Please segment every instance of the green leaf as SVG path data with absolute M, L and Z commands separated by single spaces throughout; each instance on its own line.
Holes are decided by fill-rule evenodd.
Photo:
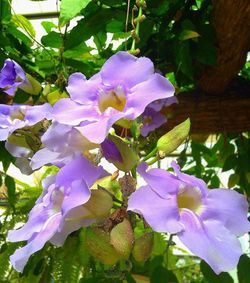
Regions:
M 16 193 L 15 195 L 16 188 L 14 179 L 10 176 L 7 175 L 5 178 L 5 184 L 7 188 L 8 198 L 8 200 L 11 206 L 14 206 L 16 199 Z
M 225 161 L 224 165 L 223 166 L 222 172 L 227 171 L 231 169 L 234 169 L 237 165 L 238 159 L 236 155 L 234 154 L 230 155 L 229 155 Z
M 60 12 L 59 21 L 59 25 L 62 26 L 64 25 L 78 14 L 79 14 L 81 10 L 85 8 L 91 1 L 92 0 L 63 0 L 61 1 Z
M 200 34 L 192 30 L 190 30 L 184 29 L 181 33 L 179 37 L 179 40 L 184 41 L 190 39 L 196 38 L 200 36 Z
M 166 156 L 178 148 L 184 141 L 188 136 L 190 129 L 190 120 L 189 118 L 183 122 L 175 127 L 170 131 L 164 135 L 159 139 L 157 143 L 157 147 L 159 154 L 162 158 Z
M 14 26 L 15 25 L 10 25 L 7 30 L 9 34 L 10 34 L 15 38 L 24 43 L 25 45 L 30 46 L 32 45 L 32 42 L 29 37 L 28 37 Z
M 47 33 L 50 33 L 52 29 L 52 28 L 56 28 L 57 27 L 56 24 L 52 23 L 54 22 L 47 21 L 43 21 L 42 23 L 41 21 L 41 24 Z
M 13 16 L 12 14 L 12 21 L 16 26 L 21 28 L 29 34 L 34 38 L 35 38 L 36 34 L 36 32 L 30 21 L 25 17 L 22 15 L 18 14 L 14 14 Z
M 250 264 L 250 258 L 246 255 L 242 255 L 238 264 L 237 271 L 237 272 L 239 283 L 249 283 L 250 281 L 250 274 L 249 270 Z
M 231 188 L 238 184 L 240 179 L 240 178 L 239 174 L 233 173 L 235 174 L 230 175 L 228 182 L 228 187 Z
M 51 31 L 51 32 L 41 38 L 41 41 L 43 45 L 54 48 L 59 48 L 63 45 L 63 41 L 60 33 L 54 32 L 56 31 Z
M 159 267 L 156 267 L 150 277 L 150 283 L 164 283 L 169 282 L 173 283 L 178 282 L 178 280 L 172 271 L 170 271 L 165 268 L 161 266 L 157 266 Z
M 233 279 L 228 273 L 224 272 L 223 272 L 218 275 L 212 270 L 208 264 L 203 261 L 202 261 L 200 265 L 201 271 L 204 276 L 206 280 L 206 282 L 211 283 L 232 283 L 234 282 Z

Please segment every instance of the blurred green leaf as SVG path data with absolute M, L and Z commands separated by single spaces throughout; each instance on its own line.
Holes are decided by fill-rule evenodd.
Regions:
M 12 14 L 12 21 L 16 26 L 21 28 L 29 34 L 34 38 L 35 38 L 36 34 L 36 32 L 33 26 L 29 20 L 25 17 L 22 15 L 18 14 L 14 14 L 13 16 Z
M 61 0 L 60 12 L 59 21 L 59 25 L 62 26 L 64 25 L 78 14 L 79 14 L 81 10 L 85 8 L 91 1 L 92 0 Z
M 5 178 L 5 184 L 7 188 L 8 200 L 11 206 L 14 206 L 16 201 L 16 187 L 15 182 L 13 178 L 11 176 L 7 175 Z
M 224 272 L 223 272 L 218 275 L 212 270 L 208 264 L 203 261 L 202 260 L 200 265 L 201 271 L 205 278 L 205 283 L 232 283 L 234 282 L 233 279 L 228 273 Z
M 249 270 L 250 264 L 250 258 L 246 255 L 242 255 L 240 258 L 237 268 L 237 272 L 239 283 L 249 283 L 250 281 L 250 274 Z

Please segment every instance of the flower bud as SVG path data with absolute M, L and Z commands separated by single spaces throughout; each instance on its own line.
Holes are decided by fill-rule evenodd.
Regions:
M 184 141 L 187 137 L 189 133 L 190 129 L 190 120 L 189 118 L 183 122 L 175 127 L 170 131 L 164 135 L 159 139 L 157 143 L 157 147 L 160 157 L 164 157 L 172 152 L 178 148 Z
M 136 165 L 137 161 L 137 156 L 136 154 L 131 147 L 120 138 L 116 136 L 110 135 L 109 137 L 108 144 L 105 140 L 104 145 L 105 146 L 102 145 L 103 154 L 109 162 L 113 163 L 118 169 L 127 172 L 129 171 Z
M 88 218 L 93 218 L 100 219 L 104 218 L 108 216 L 111 209 L 113 205 L 113 201 L 111 196 L 106 192 L 101 190 L 92 190 L 91 192 L 91 196 L 87 203 L 83 205 L 88 211 Z
M 32 95 L 38 95 L 40 92 L 42 88 L 39 82 L 30 75 L 28 74 L 26 74 L 26 81 L 22 84 L 19 87 L 19 88 L 28 93 Z
M 86 237 L 86 241 L 88 252 L 96 259 L 100 261 L 105 264 L 112 265 L 113 265 L 118 261 L 120 256 L 119 255 L 116 250 L 110 242 L 110 235 L 106 232 L 99 228 L 88 228 L 87 230 Z
M 133 246 L 134 238 L 133 231 L 130 222 L 126 219 L 124 219 L 122 223 L 117 224 L 111 231 L 110 236 L 110 241 L 112 245 L 113 245 L 117 252 L 121 257 L 123 259 L 128 259 L 130 255 Z
M 152 252 L 153 248 L 154 241 L 154 237 L 153 233 L 145 233 L 147 234 L 143 234 L 142 236 L 135 240 L 134 248 L 133 249 L 132 254 L 135 260 L 139 262 L 143 262 L 147 260 L 150 256 Z

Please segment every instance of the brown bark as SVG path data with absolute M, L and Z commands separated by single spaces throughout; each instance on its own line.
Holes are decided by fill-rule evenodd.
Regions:
M 250 82 L 240 83 L 238 87 L 227 91 L 220 95 L 206 95 L 196 91 L 192 93 L 183 93 L 178 96 L 179 103 L 165 109 L 163 111 L 169 117 L 168 121 L 164 127 L 164 131 L 169 130 L 189 117 L 191 120 L 191 133 L 198 134 L 223 133 L 238 133 L 246 131 L 250 131 Z
M 217 62 L 217 66 L 213 67 L 207 67 L 198 80 L 198 84 L 203 91 L 209 93 L 219 93 L 223 92 L 232 79 L 237 75 L 239 71 L 243 66 L 246 60 L 247 52 L 250 48 L 250 0 L 213 0 L 213 7 L 212 22 L 216 32 L 218 52 Z

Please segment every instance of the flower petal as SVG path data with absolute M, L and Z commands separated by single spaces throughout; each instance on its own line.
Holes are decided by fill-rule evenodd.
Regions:
M 71 99 L 82 104 L 87 104 L 91 103 L 96 99 L 99 86 L 101 82 L 101 78 L 99 74 L 99 73 L 95 75 L 89 80 L 87 80 L 85 76 L 83 74 L 79 73 L 73 73 L 69 78 L 69 80 L 67 88 L 66 88 L 70 95 Z
M 220 221 L 214 220 L 201 221 L 201 219 L 190 210 L 184 209 L 181 214 L 181 223 L 185 225 L 184 231 L 178 233 L 178 237 L 182 242 L 190 251 L 204 260 L 209 264 L 216 274 L 218 274 L 223 271 L 227 272 L 236 267 L 237 264 L 242 253 L 241 247 L 238 239 L 225 228 Z
M 11 263 L 15 269 L 19 272 L 22 272 L 30 256 L 37 251 L 43 248 L 43 247 L 48 240 L 50 240 L 55 233 L 58 227 L 59 222 L 61 219 L 61 215 L 53 215 L 44 226 L 43 230 L 37 234 L 33 236 L 31 240 L 29 241 L 27 245 L 21 248 L 17 249 L 13 255 L 11 255 L 10 259 Z
M 68 125 L 78 125 L 83 121 L 85 120 L 90 121 L 96 121 L 97 119 L 96 117 L 97 115 L 95 110 L 87 105 L 82 105 L 73 101 L 69 98 L 65 98 L 60 100 L 54 105 L 52 113 L 54 119 L 60 123 Z
M 97 167 L 96 167 L 88 161 L 88 160 L 81 156 L 79 156 L 75 158 L 70 162 L 63 167 L 58 173 L 56 179 L 56 183 L 58 186 L 62 186 L 66 188 L 70 186 L 75 180 L 84 180 L 89 188 L 91 187 L 96 180 L 106 175 L 106 173 L 102 167 L 101 166 Z
M 202 220 L 216 219 L 222 223 L 223 223 L 225 227 L 237 236 L 241 236 L 250 230 L 250 223 L 247 218 L 248 208 L 248 204 L 245 196 L 242 195 L 235 191 L 228 189 L 211 189 L 208 193 L 203 209 L 201 216 Z
M 150 76 L 148 80 L 138 84 L 131 88 L 131 93 L 128 94 L 126 109 L 127 113 L 126 119 L 132 119 L 132 120 L 136 118 L 143 113 L 147 105 L 156 100 L 165 98 L 173 96 L 175 90 L 172 84 L 164 77 L 156 73 Z M 133 109 L 133 111 L 130 110 Z
M 163 198 L 167 198 L 173 193 L 177 193 L 179 189 L 179 187 L 181 183 L 176 177 L 163 169 L 154 168 L 147 171 L 148 165 L 144 162 L 139 165 L 137 169 L 138 172 L 152 189 L 154 191 L 161 197 Z
M 182 230 L 183 228 L 182 224 L 179 221 L 179 213 L 177 205 L 176 197 L 172 197 L 168 199 L 163 199 L 157 194 L 148 186 L 143 186 L 132 194 L 129 199 L 128 204 L 128 210 L 130 210 L 140 214 L 144 217 L 147 222 L 152 228 L 154 230 L 158 232 L 163 232 L 176 233 Z
M 101 69 L 100 73 L 103 80 L 104 84 L 116 85 L 122 85 L 125 87 L 130 88 L 141 82 L 147 80 L 150 75 L 154 73 L 154 67 L 152 61 L 146 57 L 142 57 L 138 58 L 124 51 L 120 51 L 108 59 Z
M 70 210 L 78 206 L 85 204 L 89 199 L 91 194 L 90 190 L 87 185 L 83 180 L 75 180 L 71 185 L 70 190 L 68 195 L 66 192 L 62 205 L 62 215 L 64 218 L 66 214 L 69 213 Z
M 86 209 L 82 206 L 78 206 L 80 207 L 73 208 L 65 217 L 65 218 L 61 224 L 61 226 L 60 231 L 59 231 L 51 238 L 50 242 L 55 245 L 59 247 L 63 245 L 68 235 L 82 227 L 85 227 L 91 225 L 94 221 L 95 223 L 95 219 L 85 219 Z
M 113 124 L 124 116 L 124 114 L 120 112 L 108 117 L 104 117 L 101 119 L 95 122 L 87 124 L 88 125 L 76 127 L 77 130 L 85 137 L 91 142 L 99 144 L 103 142 L 108 134 L 109 131 Z
M 181 172 L 180 169 L 179 165 L 174 161 L 172 161 L 171 165 L 175 172 L 179 180 L 184 182 L 184 183 L 189 185 L 192 187 L 198 187 L 201 191 L 202 197 L 205 197 L 208 192 L 208 190 L 205 182 L 201 179 L 197 178 L 194 176 L 189 175 Z

